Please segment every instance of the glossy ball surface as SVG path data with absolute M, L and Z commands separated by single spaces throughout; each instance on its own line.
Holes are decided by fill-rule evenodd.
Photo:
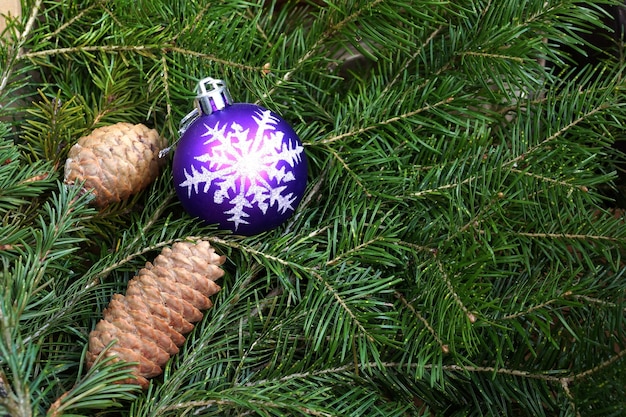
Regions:
M 236 234 L 253 235 L 272 229 L 280 225 L 292 215 L 303 197 L 307 180 L 307 162 L 302 144 L 292 127 L 275 113 L 253 104 L 236 103 L 210 114 L 201 116 L 188 127 L 177 144 L 173 161 L 173 176 L 175 188 L 182 205 L 189 214 L 211 224 L 218 224 L 221 229 L 230 230 Z

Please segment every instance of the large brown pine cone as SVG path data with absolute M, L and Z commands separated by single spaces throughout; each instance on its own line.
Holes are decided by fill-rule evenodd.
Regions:
M 65 166 L 65 184 L 71 184 L 84 181 L 84 189 L 92 191 L 95 198 L 93 204 L 100 208 L 127 198 L 143 189 L 156 179 L 160 166 L 159 151 L 166 146 L 165 140 L 161 138 L 156 130 L 149 128 L 142 124 L 118 123 L 113 125 L 97 128 L 88 135 L 80 138 L 76 144 L 70 149 Z
M 145 389 L 148 385 L 148 378 L 161 375 L 163 366 L 185 341 L 184 335 L 193 330 L 193 324 L 203 317 L 202 311 L 213 306 L 208 297 L 218 292 L 220 288 L 214 281 L 223 276 L 224 272 L 219 266 L 225 262 L 225 256 L 218 256 L 207 241 L 175 243 L 171 249 L 165 247 L 152 263 L 148 262 L 129 283 L 125 296 L 118 294 L 114 295 L 108 307 L 103 311 L 103 318 L 89 335 L 89 347 L 87 355 L 87 367 L 91 367 L 100 353 L 112 340 L 117 342 L 104 354 L 128 362 L 139 362 L 131 368 L 136 378 L 125 382 L 139 384 Z

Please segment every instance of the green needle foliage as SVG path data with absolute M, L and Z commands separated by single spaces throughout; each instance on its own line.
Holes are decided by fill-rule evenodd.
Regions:
M 594 51 L 585 35 L 609 30 L 603 6 L 620 2 L 557 0 L 335 0 L 326 2 L 119 0 L 22 0 L 22 17 L 9 19 L 0 46 L 0 413 L 13 416 L 356 416 L 621 416 L 626 408 L 626 281 L 625 270 L 626 230 L 618 193 L 623 156 L 618 150 L 626 122 L 624 49 L 619 42 L 610 50 Z M 169 164 L 150 188 L 130 200 L 96 212 L 87 197 L 61 184 L 68 148 L 93 128 L 122 121 L 155 126 L 175 148 L 179 120 L 192 109 L 196 81 L 207 76 L 225 79 L 236 102 L 255 102 L 280 113 L 295 128 L 305 145 L 310 167 L 307 193 L 295 216 L 276 230 L 245 238 L 219 231 L 184 214 L 175 195 Z M 119 382 L 130 376 L 122 365 L 103 360 L 87 372 L 84 361 L 88 337 L 113 293 L 124 293 L 128 279 L 166 245 L 196 238 L 207 238 L 228 259 L 215 304 L 146 392 Z M 601 57 L 596 65 L 575 65 L 568 54 L 589 51 Z

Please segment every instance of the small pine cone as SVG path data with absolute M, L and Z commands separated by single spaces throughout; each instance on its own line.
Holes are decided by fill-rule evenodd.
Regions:
M 145 389 L 148 385 L 148 378 L 160 375 L 163 367 L 172 355 L 178 353 L 179 348 L 185 341 L 184 335 L 193 330 L 193 324 L 203 317 L 202 311 L 213 306 L 208 297 L 218 292 L 220 288 L 214 281 L 222 277 L 224 272 L 219 266 L 225 262 L 225 256 L 218 256 L 207 241 L 199 241 L 195 243 L 183 242 L 176 243 L 170 248 L 165 248 L 155 259 L 153 263 L 148 262 L 128 284 L 126 295 L 115 294 L 103 314 L 103 318 L 89 335 L 89 348 L 87 354 L 87 365 L 90 369 L 98 356 L 107 345 L 116 339 L 116 343 L 104 354 L 128 362 L 139 362 L 131 367 L 136 378 L 125 382 L 138 384 Z
M 98 128 L 92 131 L 89 135 L 81 137 L 78 141 L 70 150 L 66 161 L 64 182 L 69 185 L 84 181 L 84 189 L 92 191 L 95 198 L 93 204 L 97 207 L 102 208 L 108 205 L 125 199 L 147 187 L 158 175 L 160 166 L 159 151 L 166 146 L 165 140 L 161 138 L 156 130 L 149 128 L 142 124 L 118 123 L 113 125 Z

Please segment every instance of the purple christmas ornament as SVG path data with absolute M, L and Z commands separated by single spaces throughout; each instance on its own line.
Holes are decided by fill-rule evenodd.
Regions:
M 238 103 L 234 104 L 223 81 L 205 77 L 198 85 L 197 108 L 186 116 L 181 122 L 181 138 L 176 148 L 173 161 L 173 175 L 175 188 L 182 205 L 189 214 L 206 222 L 241 235 L 254 235 L 274 228 L 280 225 L 292 215 L 303 197 L 307 180 L 307 161 L 301 141 L 290 125 L 273 112 L 253 104 Z

